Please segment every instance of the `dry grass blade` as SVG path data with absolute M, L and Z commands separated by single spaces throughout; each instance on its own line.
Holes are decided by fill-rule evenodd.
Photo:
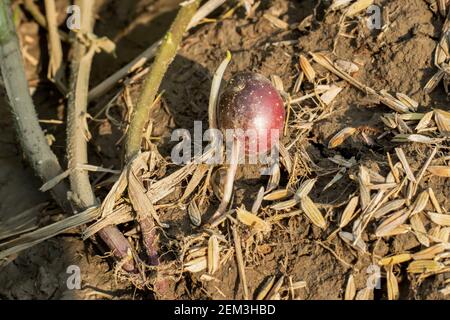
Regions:
M 301 199 L 301 207 L 304 212 L 311 221 L 313 224 L 322 229 L 326 229 L 327 225 L 325 220 L 321 213 L 313 201 L 307 196 L 306 196 Z
M 441 226 L 450 226 L 450 215 L 446 214 L 441 214 L 430 212 L 427 213 L 431 220 L 433 222 Z
M 342 240 L 349 245 L 358 249 L 359 250 L 360 250 L 363 252 L 367 252 L 367 246 L 365 242 L 361 239 L 356 239 L 354 235 L 352 233 L 346 232 L 339 232 L 339 235 Z M 355 242 L 356 240 L 356 244 Z
M 273 286 L 275 282 L 276 277 L 274 276 L 269 276 L 271 277 L 267 278 L 263 285 L 261 287 L 257 295 L 255 300 L 264 300 Z
M 412 255 L 413 259 L 416 260 L 430 260 L 434 259 L 437 255 L 444 252 L 445 251 L 450 249 L 450 244 L 448 243 L 441 243 L 435 245 L 431 247 L 420 251 Z
M 402 165 L 409 180 L 413 182 L 416 182 L 416 180 L 414 175 L 410 167 L 402 148 L 395 148 L 395 149 L 397 156 L 402 164 Z
M 280 166 L 276 163 L 272 165 L 270 177 L 267 186 L 267 191 L 270 191 L 275 189 L 279 187 L 279 185 L 281 177 Z
M 255 214 L 257 214 L 257 213 L 261 207 L 262 202 L 264 197 L 264 193 L 265 191 L 264 187 L 261 187 L 259 190 L 255 200 L 252 206 L 251 212 Z
M 188 207 L 188 212 L 191 223 L 195 226 L 200 226 L 202 221 L 201 217 L 201 213 L 195 201 L 191 201 Z
M 445 71 L 441 70 L 438 70 L 430 79 L 427 83 L 424 88 L 424 92 L 427 94 L 428 94 L 435 90 L 435 89 L 442 80 L 445 75 Z
M 344 71 L 349 74 L 355 73 L 359 71 L 359 67 L 355 63 L 348 61 L 340 59 L 339 59 L 335 61 L 336 68 L 337 67 L 343 71 Z
M 195 273 L 200 272 L 206 269 L 207 267 L 207 260 L 206 256 L 202 256 L 202 257 L 197 258 L 186 263 L 184 269 L 186 271 L 190 271 L 188 272 Z
M 353 0 L 333 0 L 332 4 L 330 5 L 329 9 L 334 11 L 349 5 Z
M 374 0 L 358 0 L 350 6 L 347 10 L 345 14 L 350 17 L 351 17 L 365 10 L 370 6 L 373 4 Z
M 272 288 L 268 294 L 266 298 L 266 300 L 279 300 L 278 297 L 280 295 L 280 291 L 282 286 L 284 282 L 285 277 L 283 276 L 281 276 L 275 283 Z
M 338 67 L 334 65 L 332 61 L 322 53 L 310 53 L 314 61 L 331 72 L 335 74 L 341 78 L 347 81 L 360 90 L 369 94 L 377 95 L 376 91 L 366 86 Z
M 435 121 L 442 136 L 446 137 L 450 136 L 450 113 L 439 109 L 435 109 L 434 112 L 435 117 Z
M 254 214 L 249 212 L 246 210 L 242 208 L 237 208 L 236 211 L 238 220 L 244 224 L 253 228 L 257 231 L 265 232 L 269 232 L 271 229 L 271 225 Z
M 409 211 L 401 210 L 393 214 L 388 218 L 382 222 L 378 228 L 376 229 L 375 234 L 378 237 L 389 236 L 390 232 L 394 230 L 401 225 L 408 219 L 409 215 Z
M 433 175 L 435 176 L 449 178 L 450 176 L 450 166 L 429 166 L 427 170 Z
M 0 260 L 23 250 L 31 247 L 46 240 L 71 229 L 88 223 L 93 221 L 99 217 L 100 211 L 98 207 L 92 207 L 82 212 L 65 219 L 33 231 L 25 233 L 14 239 L 0 244 Z
M 351 274 L 348 279 L 346 288 L 345 293 L 344 300 L 354 300 L 354 299 L 356 295 L 356 288 L 354 278 L 352 274 Z
M 411 215 L 412 216 L 423 211 L 426 207 L 429 201 L 429 195 L 428 191 L 424 191 L 422 192 L 421 192 L 414 203 L 412 210 Z
M 399 264 L 406 262 L 412 259 L 412 255 L 408 253 L 403 253 L 405 254 L 400 254 L 388 257 L 382 258 L 378 263 L 379 265 L 384 266 Z
M 357 296 L 356 294 L 355 300 L 372 300 L 373 294 L 373 289 L 367 287 L 358 291 Z
M 344 210 L 340 220 L 339 228 L 343 228 L 348 225 L 353 218 L 358 204 L 359 199 L 357 196 L 353 197 L 352 197 Z
M 330 149 L 336 148 L 336 147 L 340 146 L 343 142 L 354 134 L 357 130 L 356 128 L 350 127 L 346 127 L 333 136 L 329 142 L 328 147 Z
M 241 241 L 239 235 L 235 226 L 232 226 L 232 231 L 235 248 L 236 259 L 238 267 L 238 270 L 242 286 L 243 286 L 244 299 L 247 300 L 249 299 L 249 295 L 246 276 L 245 271 L 245 266 L 242 253 Z
M 289 24 L 282 20 L 268 13 L 266 13 L 262 16 L 270 22 L 276 27 L 283 30 L 287 30 L 289 28 Z
M 430 123 L 432 118 L 434 114 L 434 112 L 432 111 L 427 113 L 426 113 L 419 122 L 415 128 L 416 131 L 419 132 L 422 130 L 426 129 Z
M 397 279 L 395 276 L 393 272 L 393 266 L 391 265 L 387 267 L 386 268 L 386 277 L 387 283 L 388 299 L 391 300 L 398 300 L 399 296 L 399 291 Z
M 219 269 L 220 259 L 220 249 L 218 241 L 216 236 L 212 235 L 209 239 L 208 244 L 208 257 L 207 255 L 208 261 L 207 259 L 208 265 L 208 273 L 212 275 L 213 274 Z
M 275 190 L 268 194 L 263 197 L 263 200 L 268 201 L 275 201 L 283 199 L 292 195 L 292 192 L 287 189 L 281 189 L 279 190 Z
M 308 196 L 308 195 L 314 186 L 317 180 L 318 179 L 309 179 L 305 181 L 304 181 L 296 192 L 294 198 L 298 199 L 302 199 L 304 197 Z
M 416 112 L 419 106 L 419 103 L 407 95 L 400 93 L 396 93 L 396 95 L 397 99 L 409 108 L 412 112 Z
M 398 200 L 393 200 L 387 203 L 375 212 L 373 216 L 376 219 L 378 219 L 386 215 L 387 214 L 397 210 L 401 208 L 405 205 L 406 201 L 405 199 L 396 199 Z
M 364 166 L 360 166 L 359 170 L 358 179 L 360 195 L 360 205 L 362 210 L 366 210 L 370 202 L 370 190 L 368 186 L 370 185 L 370 176 L 367 171 L 367 170 Z
M 180 199 L 179 202 L 181 203 L 189 197 L 199 184 L 205 175 L 209 168 L 208 165 L 204 164 L 199 164 L 195 170 L 185 190 L 183 195 Z
M 437 0 L 438 7 L 439 11 L 442 16 L 442 17 L 446 17 L 447 13 L 447 0 Z
M 419 273 L 417 274 L 432 272 L 437 272 L 445 267 L 444 266 L 443 264 L 433 260 L 417 260 L 410 263 L 407 270 L 410 273 Z
M 308 60 L 304 55 L 300 55 L 300 56 L 299 60 L 301 69 L 309 82 L 314 83 L 314 81 L 316 77 L 316 73 L 312 66 L 311 65 Z
M 427 234 L 427 232 L 423 223 L 422 219 L 422 215 L 423 214 L 419 213 L 418 214 L 411 216 L 410 219 L 411 226 L 413 230 L 416 237 L 421 244 L 427 247 L 429 247 L 430 243 L 429 239 L 426 234 Z
M 333 84 L 334 85 L 331 85 L 329 89 L 320 96 L 320 99 L 324 104 L 329 105 L 331 104 L 343 89 L 343 88 L 340 87 Z
M 432 187 L 428 188 L 428 192 L 430 197 L 431 203 L 432 201 L 433 206 L 438 214 L 442 214 L 442 210 L 440 205 L 436 197 L 432 188 L 430 188 Z
M 219 95 L 220 88 L 222 81 L 223 75 L 228 65 L 231 60 L 231 52 L 227 51 L 226 57 L 221 63 L 217 69 L 214 74 L 213 79 L 211 86 L 208 110 L 208 118 L 209 128 L 212 129 L 217 128 L 217 103 Z

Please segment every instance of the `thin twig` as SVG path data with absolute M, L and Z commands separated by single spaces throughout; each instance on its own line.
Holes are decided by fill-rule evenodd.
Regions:
M 42 28 L 46 29 L 48 28 L 47 21 L 45 17 L 41 12 L 39 8 L 34 2 L 34 0 L 24 0 L 24 5 L 27 10 L 32 16 L 35 20 Z M 69 41 L 69 37 L 67 33 L 63 31 L 59 30 L 58 31 L 59 35 L 64 42 L 68 42 Z
M 45 5 L 47 21 L 48 25 L 50 58 L 47 75 L 48 78 L 53 81 L 62 94 L 65 94 L 67 89 L 66 89 L 64 81 L 64 74 L 63 55 L 61 41 L 58 31 L 57 20 L 57 15 L 56 11 L 55 0 L 45 0 Z
M 235 247 L 236 258 L 237 262 L 239 275 L 243 288 L 244 298 L 245 300 L 249 300 L 249 295 L 246 277 L 245 271 L 245 267 L 243 259 L 242 250 L 239 234 L 238 234 L 236 226 L 233 226 L 232 229 L 233 238 Z

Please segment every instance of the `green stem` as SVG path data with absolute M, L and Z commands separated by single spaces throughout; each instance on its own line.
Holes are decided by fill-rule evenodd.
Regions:
M 126 139 L 126 146 L 125 158 L 126 162 L 130 161 L 140 150 L 141 146 L 141 142 L 145 125 L 148 120 L 150 108 L 158 92 L 162 80 L 170 64 L 176 55 L 179 45 L 186 30 L 199 5 L 200 0 L 195 0 L 187 3 L 180 9 L 176 18 L 172 24 L 170 29 L 163 40 L 159 48 L 150 72 L 145 81 L 136 107 L 132 115 L 130 124 Z
M 19 141 L 24 152 L 28 160 L 31 164 L 36 174 L 45 182 L 46 182 L 63 172 L 57 158 L 49 146 L 42 130 L 39 124 L 38 119 L 32 99 L 30 95 L 19 44 L 14 25 L 12 21 L 12 14 L 8 6 L 9 2 L 4 0 L 0 0 L 0 66 L 10 105 L 13 114 L 15 126 Z M 61 182 L 50 191 L 56 202 L 67 212 L 71 212 L 71 208 L 67 196 L 68 188 L 64 182 Z

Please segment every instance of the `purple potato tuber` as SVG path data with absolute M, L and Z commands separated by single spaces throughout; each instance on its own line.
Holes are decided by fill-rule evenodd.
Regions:
M 219 207 L 211 220 L 216 220 L 224 214 L 231 198 L 233 183 L 242 149 L 246 155 L 252 156 L 264 154 L 271 150 L 280 135 L 284 125 L 285 117 L 285 111 L 283 101 L 279 94 L 270 81 L 262 75 L 251 72 L 241 72 L 236 74 L 231 78 L 220 97 L 217 112 L 218 126 L 221 131 L 234 130 L 231 152 L 231 157 L 226 179 L 223 198 Z
M 251 72 L 240 72 L 232 77 L 220 97 L 218 109 L 218 125 L 221 130 L 231 129 L 236 130 L 242 129 L 245 132 L 250 132 L 250 135 L 237 135 L 237 137 L 244 146 L 245 153 L 251 155 L 265 153 L 272 148 L 272 142 L 271 135 L 273 130 L 280 132 L 283 129 L 285 117 L 285 110 L 283 101 L 279 94 L 270 81 L 262 75 Z M 252 141 L 253 137 L 257 141 Z

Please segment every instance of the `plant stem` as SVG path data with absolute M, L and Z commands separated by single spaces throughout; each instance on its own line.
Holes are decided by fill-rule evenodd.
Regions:
M 57 158 L 50 148 L 39 124 L 38 119 L 32 99 L 30 95 L 19 44 L 15 29 L 12 20 L 12 15 L 8 6 L 9 2 L 1 0 L 0 3 L 0 66 L 11 108 L 14 118 L 15 126 L 19 141 L 26 156 L 37 175 L 45 182 L 60 174 L 62 171 Z M 51 193 L 56 202 L 67 212 L 71 212 L 70 204 L 67 198 L 68 187 L 65 183 L 61 182 L 52 189 Z
M 69 169 L 73 169 L 70 175 L 70 182 L 74 200 L 79 208 L 83 209 L 94 206 L 97 202 L 89 180 L 88 171 L 75 169 L 78 164 L 88 164 L 86 129 L 87 98 L 90 73 L 93 58 L 95 51 L 94 46 L 87 48 L 84 44 L 79 41 L 75 41 L 73 45 L 73 56 L 71 66 L 70 87 L 68 99 L 67 142 L 68 165 Z M 131 247 L 127 240 L 115 226 L 109 226 L 99 231 L 99 235 L 109 247 L 117 258 L 121 260 L 128 258 L 128 253 L 131 252 Z M 85 35 L 93 32 L 94 13 L 93 15 L 95 1 L 91 0 L 78 0 L 74 3 L 79 6 L 82 20 L 79 32 Z M 130 271 L 134 270 L 134 265 L 132 261 L 125 264 L 123 267 L 126 271 Z
M 225 214 L 232 195 L 233 187 L 236 173 L 239 162 L 240 154 L 240 143 L 237 138 L 233 138 L 232 146 L 231 148 L 230 163 L 226 173 L 226 178 L 222 200 L 218 208 L 210 220 L 212 223 L 221 218 Z
M 145 125 L 148 120 L 150 108 L 156 96 L 165 73 L 168 67 L 173 60 L 177 52 L 178 47 L 187 28 L 199 5 L 200 0 L 195 0 L 189 2 L 182 6 L 157 52 L 152 68 L 145 81 L 136 107 L 132 115 L 130 124 L 126 139 L 126 149 L 125 158 L 126 162 L 130 161 L 140 150 L 141 146 L 141 142 Z

